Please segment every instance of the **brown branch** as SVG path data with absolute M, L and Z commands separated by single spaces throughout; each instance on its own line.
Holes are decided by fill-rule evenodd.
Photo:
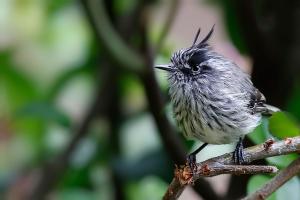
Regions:
M 196 176 L 193 177 L 188 167 L 184 166 L 179 169 L 177 168 L 175 171 L 175 177 L 169 187 L 164 197 L 164 200 L 176 199 L 180 196 L 186 185 L 191 184 L 199 178 L 205 176 L 205 177 L 218 175 L 223 173 L 240 174 L 251 174 L 259 172 L 263 172 L 264 173 L 268 172 L 272 173 L 276 172 L 276 168 L 269 166 L 233 166 L 234 162 L 232 158 L 232 153 L 228 153 L 214 158 L 212 158 L 197 164 Z M 245 154 L 245 161 L 249 163 L 255 160 L 262 159 L 269 157 L 288 154 L 296 152 L 300 152 L 300 136 L 292 138 L 276 142 L 273 140 L 269 140 L 262 144 L 247 148 L 244 152 Z
M 285 183 L 290 179 L 296 175 L 300 172 L 300 158 L 299 158 L 295 160 L 289 165 L 289 166 L 281 171 L 267 183 L 255 192 L 244 198 L 242 199 L 245 200 L 261 200 L 265 199 L 274 192 Z
M 209 177 L 218 175 L 223 174 L 242 175 L 247 174 L 252 174 L 271 173 L 275 173 L 279 170 L 273 166 L 265 166 L 247 165 L 249 166 L 241 165 L 225 165 L 218 163 L 213 163 L 209 166 L 207 165 L 203 165 L 199 166 L 196 172 L 193 177 L 189 167 L 185 166 L 182 168 L 176 168 L 175 173 L 175 177 L 171 183 L 166 193 L 163 198 L 165 200 L 174 200 L 178 199 L 180 195 L 183 191 L 185 187 L 183 187 L 184 185 L 193 184 L 194 180 L 202 177 Z

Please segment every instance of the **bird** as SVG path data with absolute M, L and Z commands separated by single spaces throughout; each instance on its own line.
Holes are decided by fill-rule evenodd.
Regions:
M 203 142 L 201 146 L 187 156 L 187 162 L 191 169 L 195 168 L 196 164 L 196 155 L 209 144 L 217 145 L 224 144 L 237 143 L 233 155 L 233 161 L 237 164 L 241 164 L 245 163 L 243 140 L 246 135 L 254 130 L 261 122 L 263 116 L 270 116 L 279 109 L 266 103 L 266 98 L 253 84 L 249 74 L 245 73 L 237 64 L 220 54 L 214 51 L 208 41 L 213 34 L 215 25 L 213 25 L 211 29 L 205 37 L 199 42 L 197 42 L 200 34 L 200 27 L 198 30 L 191 46 L 187 48 L 180 49 L 172 54 L 169 64 L 157 65 L 154 67 L 168 72 L 169 93 L 173 110 L 173 113 L 180 130 L 187 139 L 199 140 Z

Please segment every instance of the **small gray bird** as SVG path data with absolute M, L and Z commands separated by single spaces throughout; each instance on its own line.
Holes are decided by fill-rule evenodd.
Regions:
M 188 156 L 187 160 L 192 170 L 195 165 L 196 159 L 196 154 L 202 150 L 208 144 L 226 144 L 236 142 L 236 148 L 233 154 L 233 158 L 236 163 L 241 164 L 244 162 L 242 141 L 245 135 L 253 131 L 260 123 L 263 115 L 269 115 L 279 110 L 275 107 L 265 104 L 265 97 L 258 89 L 254 87 L 248 74 L 244 73 L 234 62 L 213 51 L 207 43 L 214 30 L 214 25 L 209 33 L 201 42 L 197 43 L 197 40 L 200 33 L 200 28 L 198 31 L 191 47 L 179 50 L 172 55 L 170 64 L 164 65 L 157 65 L 156 68 L 168 71 L 169 90 L 174 114 L 178 125 L 186 138 L 201 140 L 204 144 Z

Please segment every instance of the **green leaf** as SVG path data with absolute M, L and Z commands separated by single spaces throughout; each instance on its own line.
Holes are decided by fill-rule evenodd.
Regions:
M 47 5 L 48 3 L 47 7 L 50 13 L 56 12 L 56 11 L 69 5 L 70 5 L 73 0 L 47 0 Z
M 16 114 L 17 117 L 25 117 L 25 118 L 29 117 L 34 118 L 41 120 L 41 119 L 45 121 L 52 121 L 57 123 L 65 127 L 70 127 L 71 123 L 69 117 L 59 110 L 54 106 L 47 103 L 43 103 L 39 102 L 40 103 L 32 103 L 28 104 L 18 111 Z
M 286 167 L 294 160 L 298 158 L 297 154 L 287 154 L 289 155 L 285 155 L 273 157 L 266 158 L 266 160 L 267 160 L 269 164 L 274 165 L 281 169 Z
M 247 136 L 250 140 L 256 144 L 259 144 L 265 141 L 266 139 L 263 127 L 263 125 L 259 125 L 253 132 L 247 135 Z
M 0 56 L 0 92 L 1 90 L 0 107 L 1 111 L 0 115 L 7 114 L 13 112 L 17 109 L 33 99 L 38 97 L 38 91 L 32 80 L 27 77 L 13 66 L 11 62 L 11 55 L 8 53 L 2 53 Z
M 97 199 L 92 192 L 86 189 L 80 188 L 74 188 L 70 189 L 65 189 L 54 194 L 54 199 L 72 200 L 88 200 Z
M 254 175 L 256 176 L 252 176 L 249 181 L 247 187 L 247 194 L 250 194 L 254 192 L 266 183 L 271 179 L 271 177 L 263 175 Z M 276 200 L 276 198 L 274 194 L 273 194 L 268 198 L 266 199 L 268 200 Z
M 162 199 L 163 194 L 164 194 L 167 187 L 167 184 L 160 179 L 156 177 L 152 176 L 148 176 L 140 180 L 141 181 L 131 183 L 127 185 L 126 190 L 127 196 L 129 197 L 128 199 L 136 200 L 140 200 L 141 199 L 145 200 Z
M 251 141 L 255 143 L 255 144 L 259 144 L 264 142 L 272 136 L 269 132 L 268 127 L 268 123 L 269 123 L 267 119 L 265 118 L 263 118 L 261 124 L 257 127 L 256 128 L 253 132 L 247 135 L 247 137 L 249 137 Z
M 287 137 L 291 137 L 298 136 L 300 132 L 300 131 L 295 119 L 294 119 L 289 115 L 283 112 L 278 112 L 274 114 L 273 115 L 269 120 L 269 127 L 271 134 L 279 138 L 283 139 Z

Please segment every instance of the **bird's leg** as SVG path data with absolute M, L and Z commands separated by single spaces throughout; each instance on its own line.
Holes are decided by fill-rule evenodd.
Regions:
M 196 168 L 196 156 L 200 151 L 206 147 L 208 143 L 205 143 L 203 144 L 197 149 L 191 153 L 187 156 L 187 164 L 188 164 L 190 168 L 194 175 L 194 172 Z
M 244 139 L 240 138 L 236 146 L 235 150 L 233 154 L 233 159 L 235 163 L 240 165 L 244 163 L 245 163 L 244 157 L 243 146 L 243 140 Z

